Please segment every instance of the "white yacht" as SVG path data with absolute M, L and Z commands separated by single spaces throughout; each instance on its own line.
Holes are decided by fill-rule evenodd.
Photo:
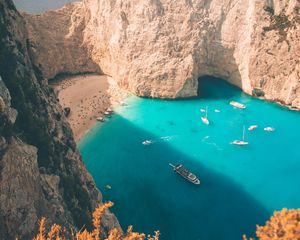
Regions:
M 231 105 L 237 108 L 244 109 L 246 108 L 246 105 L 243 104 L 235 101 L 231 101 L 230 104 Z

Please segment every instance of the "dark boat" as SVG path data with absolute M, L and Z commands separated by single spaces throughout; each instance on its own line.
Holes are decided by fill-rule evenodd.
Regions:
M 177 174 L 178 174 L 190 182 L 194 184 L 198 185 L 200 184 L 200 180 L 192 173 L 190 172 L 186 169 L 180 164 L 175 165 L 175 166 L 169 163 L 169 164 Z

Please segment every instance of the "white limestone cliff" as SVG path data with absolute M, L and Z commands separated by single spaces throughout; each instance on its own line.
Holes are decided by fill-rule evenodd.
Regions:
M 105 73 L 115 78 L 120 86 L 129 90 L 137 95 L 150 97 L 167 98 L 189 97 L 197 95 L 198 83 L 198 78 L 207 75 L 220 77 L 241 88 L 248 94 L 263 95 L 267 99 L 295 107 L 300 109 L 300 69 L 299 65 L 300 55 L 300 2 L 296 0 L 176 0 L 112 0 L 84 0 L 83 2 L 70 5 L 60 10 L 50 12 L 37 16 L 26 15 L 29 34 L 32 45 L 34 59 L 37 66 L 42 65 L 41 71 L 48 77 L 52 77 L 61 72 L 59 68 L 53 69 L 52 61 L 44 61 L 49 55 L 51 59 L 56 59 L 55 65 L 74 64 L 70 72 L 82 72 L 86 66 L 93 66 L 90 70 L 96 70 L 94 63 Z M 74 41 L 84 54 L 79 52 L 72 54 L 60 52 L 59 54 L 55 52 L 54 45 L 68 44 L 73 45 Z M 68 22 L 68 32 L 60 30 L 60 22 L 66 25 L 66 21 L 59 20 L 66 14 L 72 19 Z M 52 22 L 57 25 L 57 32 L 53 27 Z M 51 29 L 48 37 L 46 29 Z M 65 56 L 59 59 L 58 54 Z M 67 40 L 61 41 L 62 36 Z

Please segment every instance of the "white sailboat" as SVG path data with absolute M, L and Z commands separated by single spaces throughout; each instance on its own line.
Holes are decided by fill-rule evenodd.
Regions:
M 206 115 L 201 117 L 201 119 L 204 124 L 209 125 L 209 121 L 207 117 L 208 113 L 208 108 L 206 105 Z
M 246 141 L 245 141 L 244 137 L 245 139 L 245 127 L 244 125 L 243 130 L 242 140 L 235 140 L 231 143 L 233 144 L 236 145 L 245 146 L 243 145 L 247 145 L 250 143 Z

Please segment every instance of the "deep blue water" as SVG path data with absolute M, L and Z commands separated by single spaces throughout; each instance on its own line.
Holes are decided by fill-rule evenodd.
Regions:
M 157 229 L 161 231 L 161 239 L 175 240 L 238 239 L 245 233 L 254 237 L 256 224 L 263 224 L 274 211 L 284 207 L 293 208 L 300 208 L 300 144 L 299 140 L 300 130 L 300 114 L 270 103 L 252 98 L 244 94 L 238 89 L 221 81 L 210 79 L 202 79 L 200 98 L 172 101 L 148 99 L 132 97 L 127 100 L 128 106 L 115 108 L 116 114 L 105 124 L 97 124 L 79 145 L 85 163 L 103 194 L 104 199 L 113 201 L 115 205 L 112 209 L 124 229 L 131 223 L 137 231 L 150 233 Z M 201 186 L 194 186 L 174 173 L 167 163 L 181 163 L 197 175 L 201 181 Z M 229 144 L 232 140 L 241 138 L 243 125 L 247 126 L 256 124 L 260 127 L 252 132 L 246 131 L 246 138 L 250 144 L 244 147 Z M 207 106 L 211 125 L 205 126 L 199 118 L 204 114 L 199 111 Z M 245 110 L 235 109 L 228 104 L 230 100 L 236 100 L 247 105 Z M 262 131 L 267 125 L 277 128 L 275 132 Z M 146 139 L 154 140 L 154 144 L 147 146 L 141 144 Z M 111 191 L 105 188 L 106 184 L 112 185 Z M 221 113 L 216 113 L 213 109 L 220 109 Z

